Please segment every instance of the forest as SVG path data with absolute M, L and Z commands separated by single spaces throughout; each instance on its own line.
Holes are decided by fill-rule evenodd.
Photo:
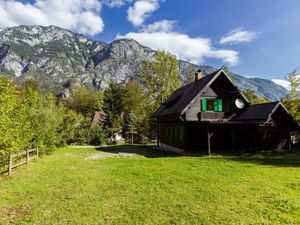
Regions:
M 38 147 L 42 154 L 49 154 L 59 147 L 72 144 L 81 145 L 85 144 L 92 145 L 115 144 L 112 135 L 116 133 L 121 133 L 127 143 L 148 143 L 156 139 L 156 123 L 151 117 L 151 113 L 175 90 L 182 85 L 179 78 L 178 69 L 178 63 L 176 57 L 166 52 L 157 52 L 156 57 L 153 61 L 144 61 L 139 76 L 139 80 L 130 80 L 125 83 L 117 83 L 112 79 L 104 90 L 89 89 L 83 86 L 73 87 L 71 95 L 66 100 L 51 93 L 41 94 L 38 83 L 33 80 L 27 80 L 23 86 L 19 86 L 13 80 L 0 76 L 0 156 L 3 160 L 10 153 L 16 153 L 27 148 Z M 281 100 L 296 120 L 300 121 L 300 97 L 299 92 L 300 80 L 297 76 L 298 72 L 295 70 L 285 78 L 290 82 L 291 88 L 288 92 L 286 98 Z M 107 115 L 106 122 L 97 126 L 91 126 L 95 111 L 104 111 Z M 252 104 L 269 101 L 268 99 L 257 97 L 254 90 L 244 90 L 243 92 Z

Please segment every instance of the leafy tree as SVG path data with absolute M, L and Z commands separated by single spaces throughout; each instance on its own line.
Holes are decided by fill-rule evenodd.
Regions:
M 143 65 L 140 72 L 141 76 L 144 80 L 146 91 L 147 101 L 145 105 L 147 107 L 148 117 L 153 113 L 155 109 L 171 95 L 181 84 L 179 77 L 178 62 L 175 56 L 163 51 L 158 51 L 155 56 L 155 59 L 151 61 L 149 60 L 144 60 Z M 147 119 L 143 125 L 144 130 L 140 133 L 147 133 L 148 138 L 153 139 L 156 137 L 156 123 L 154 119 Z
M 30 137 L 29 121 L 27 119 L 28 108 L 26 106 L 25 101 L 25 97 L 21 89 L 13 82 L 3 77 L 0 77 L 0 138 L 0 155 L 3 154 L 5 155 L 11 152 L 17 152 L 27 147 Z
M 283 100 L 285 105 L 289 111 L 293 116 L 295 119 L 300 121 L 300 77 L 298 72 L 296 69 L 287 75 L 286 79 L 289 83 L 290 85 L 290 89 L 287 94 L 286 98 Z
M 123 86 L 122 91 L 121 98 L 122 96 L 122 105 L 125 115 L 129 115 L 127 114 L 132 113 L 136 116 L 138 121 L 144 120 L 147 114 L 146 100 L 147 100 L 143 87 L 138 81 L 134 80 L 130 80 Z
M 178 62 L 175 56 L 170 54 L 163 51 L 158 51 L 155 56 L 154 61 L 146 60 L 143 61 L 143 66 L 141 70 L 141 75 L 144 79 L 147 90 L 148 98 L 150 104 L 153 105 L 153 111 L 157 107 L 164 101 L 181 85 L 179 77 L 178 66 Z
M 86 116 L 89 115 L 93 114 L 95 110 L 99 105 L 102 102 L 97 101 L 97 96 L 98 98 L 96 91 L 92 90 L 90 90 L 82 86 L 81 86 L 74 90 L 74 91 L 70 97 L 67 101 L 67 104 L 69 108 L 74 110 L 78 113 L 80 113 Z
M 76 136 L 79 131 L 80 128 L 85 120 L 85 117 L 81 114 L 76 113 L 74 110 L 69 109 L 65 107 L 62 107 L 61 110 L 63 113 L 63 123 L 61 129 L 63 143 L 64 145 L 67 144 L 76 143 L 77 141 Z M 82 143 L 85 144 L 89 144 L 87 143 Z M 89 129 L 88 125 L 87 128 Z
M 243 91 L 242 92 L 248 100 L 249 100 L 250 104 L 257 104 L 269 102 L 269 99 L 265 98 L 266 97 L 261 97 L 257 96 L 256 92 L 254 91 L 256 90 L 251 89 L 247 89 Z

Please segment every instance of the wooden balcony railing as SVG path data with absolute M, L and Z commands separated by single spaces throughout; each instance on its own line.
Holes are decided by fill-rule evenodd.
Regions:
M 225 113 L 223 112 L 199 112 L 198 115 L 198 120 L 201 121 L 216 121 L 225 119 Z

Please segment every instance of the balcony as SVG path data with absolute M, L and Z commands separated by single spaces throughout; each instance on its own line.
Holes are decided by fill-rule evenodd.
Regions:
M 201 121 L 217 121 L 225 119 L 225 113 L 223 112 L 200 112 L 196 115 L 198 116 L 198 120 Z

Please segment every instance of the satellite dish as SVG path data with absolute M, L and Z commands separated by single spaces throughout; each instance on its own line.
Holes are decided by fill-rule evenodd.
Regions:
M 240 99 L 238 97 L 235 101 L 235 104 L 238 109 L 243 109 L 245 106 L 244 102 Z

